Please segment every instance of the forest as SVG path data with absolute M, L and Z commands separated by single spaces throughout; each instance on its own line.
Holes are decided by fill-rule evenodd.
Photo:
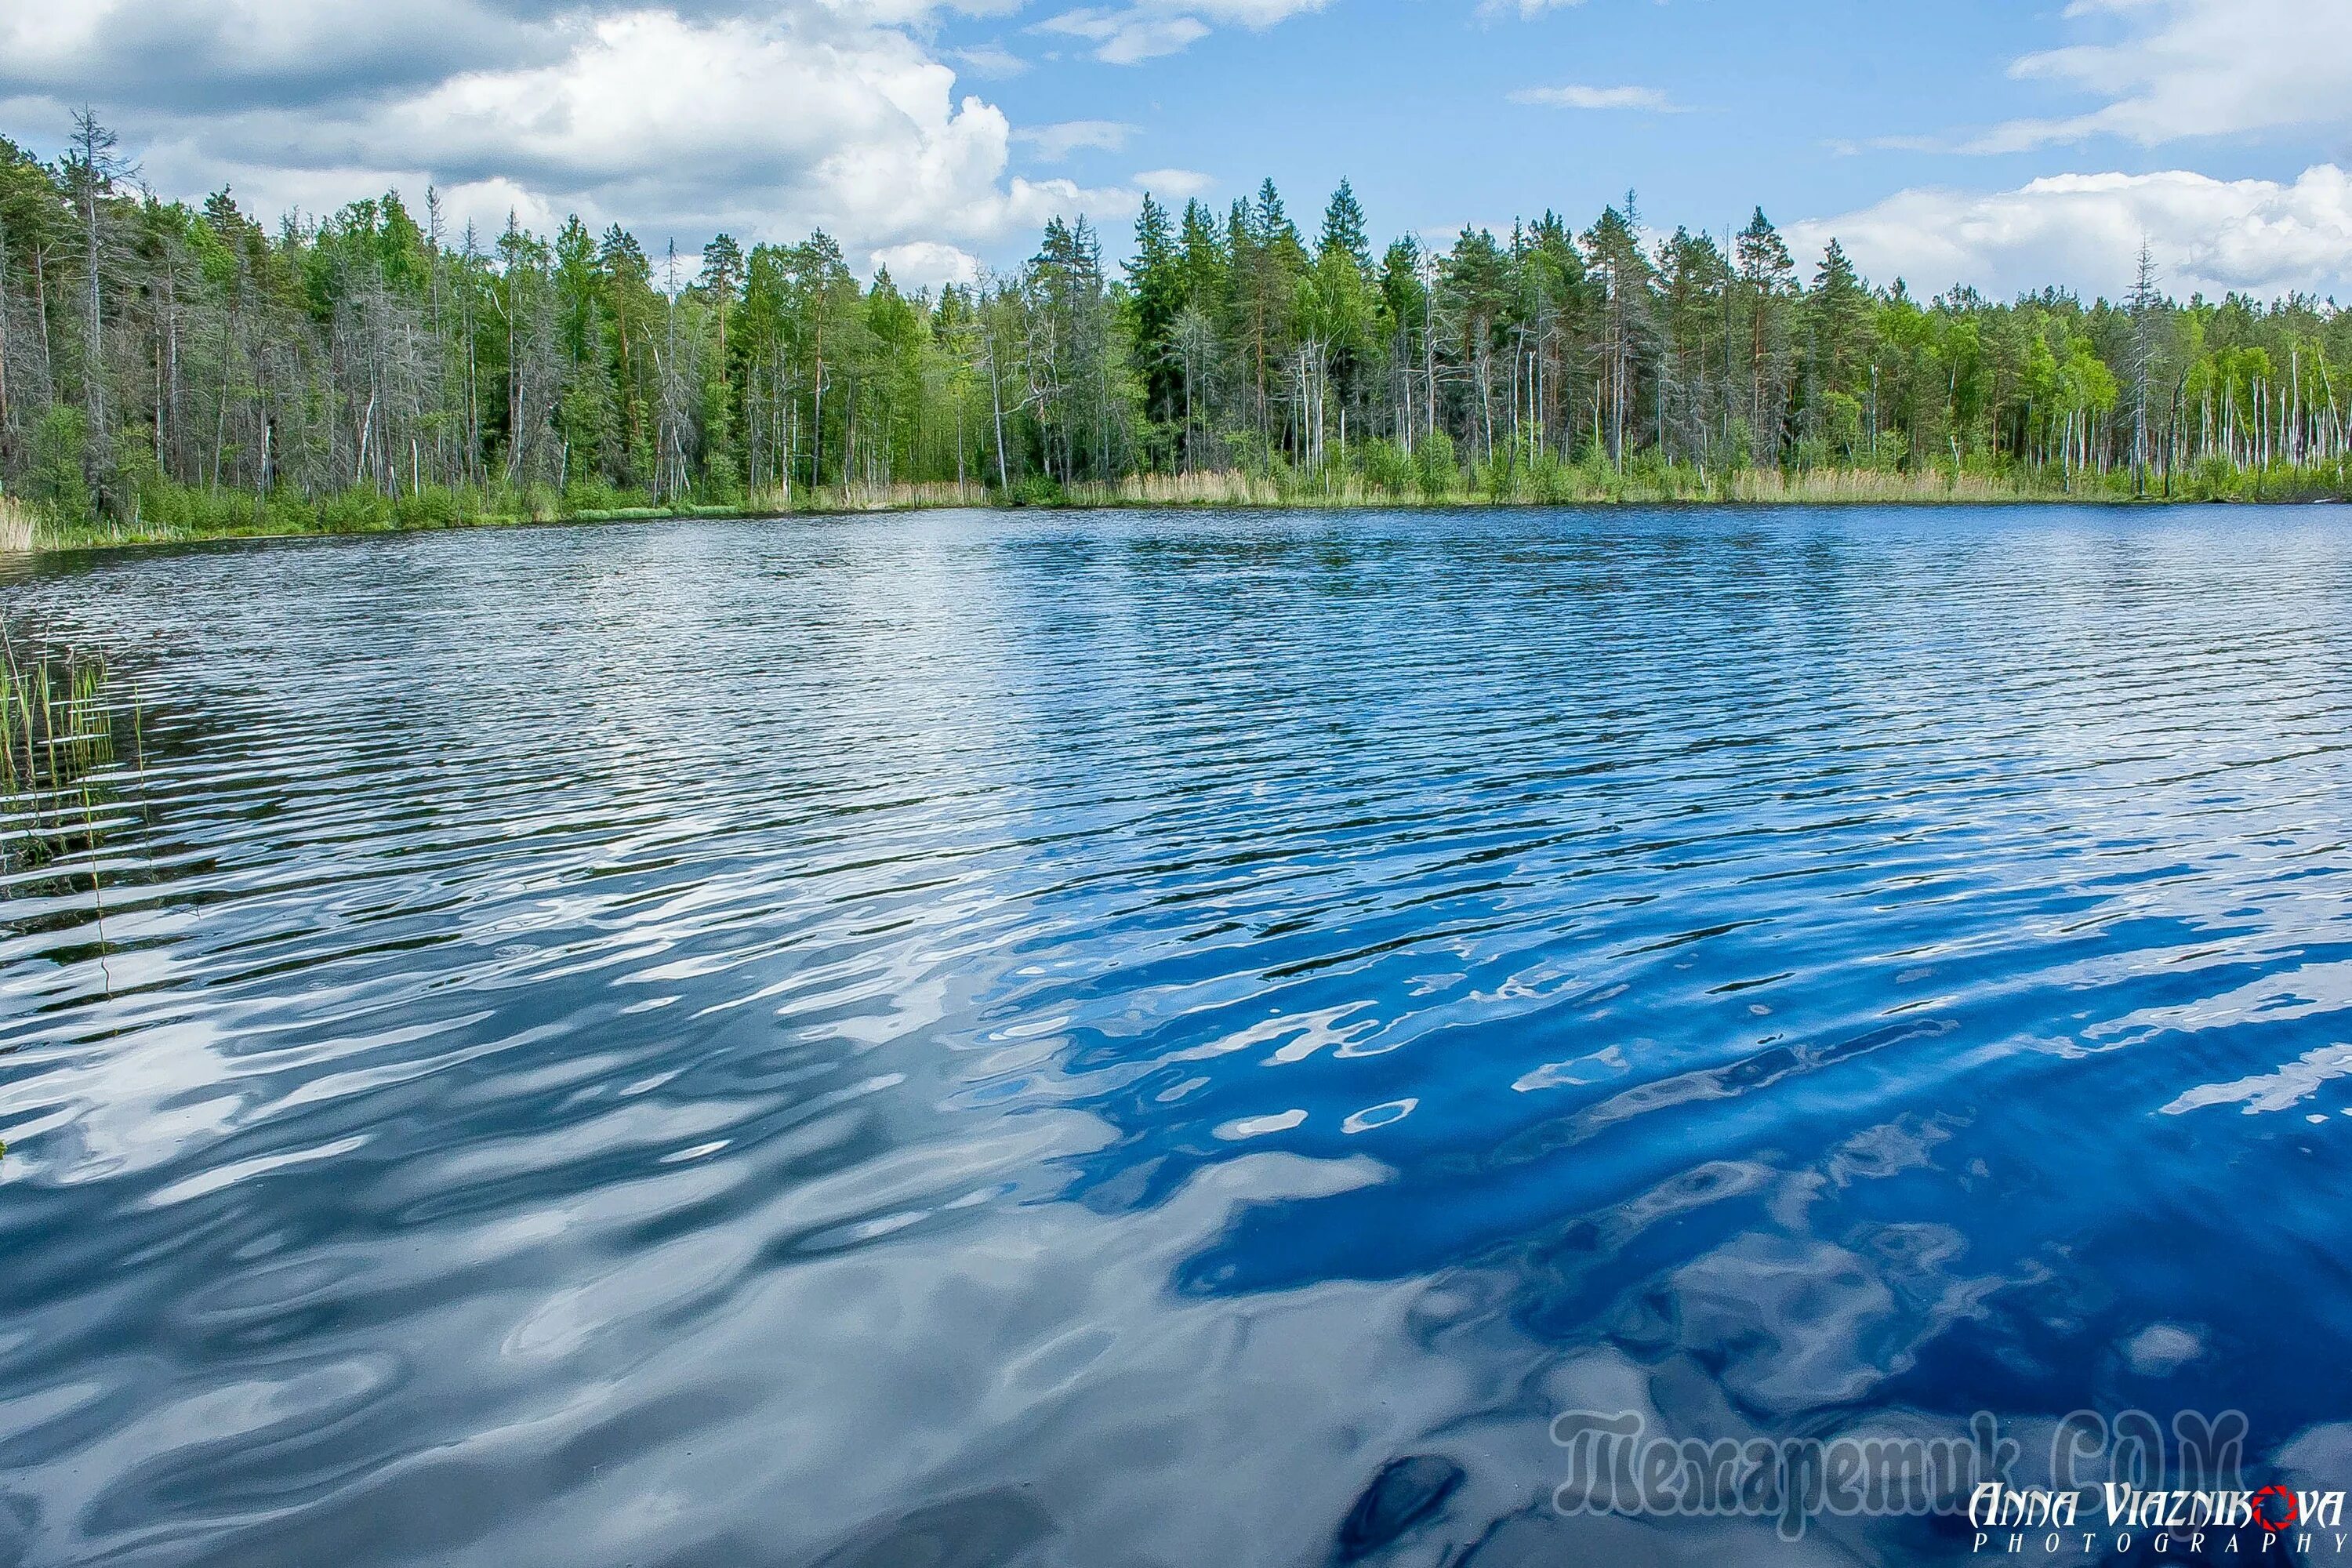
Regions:
M 1580 227 L 1555 213 L 1427 248 L 1408 236 L 1379 245 L 1345 180 L 1304 227 L 1270 181 L 1226 209 L 1145 200 L 1120 262 L 1087 222 L 1054 220 L 1018 268 L 929 291 L 859 275 L 833 238 L 745 246 L 722 233 L 692 256 L 571 218 L 553 235 L 451 226 L 437 193 L 366 196 L 325 217 L 262 221 L 223 189 L 193 206 L 147 191 L 110 131 L 85 114 L 54 163 L 0 138 L 0 491 L 50 529 L 157 534 L 381 526 L 667 509 L 806 510 L 915 500 L 1556 500 L 1804 494 L 1807 484 L 1876 475 L 1914 493 L 2278 498 L 2345 494 L 2352 317 L 2315 299 L 2170 298 L 2147 255 L 2110 302 L 2053 289 L 2001 302 L 1963 288 L 1927 299 L 1862 278 L 1835 242 L 1808 272 L 1761 210 L 1735 233 L 1652 232 L 1630 195 Z

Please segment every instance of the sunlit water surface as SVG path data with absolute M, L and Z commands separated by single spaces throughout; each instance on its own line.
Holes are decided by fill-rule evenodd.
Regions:
M 2247 1412 L 2252 1461 L 2334 1454 L 2352 1484 L 2352 1183 L 2351 534 L 2336 510 L 905 515 L 843 521 L 564 528 L 55 557 L 0 583 L 14 634 L 106 650 L 139 701 L 144 779 L 120 769 L 98 851 L 8 878 L 0 946 L 0 1563 L 268 1565 L 1206 1564 L 1822 1561 L 1966 1552 L 1948 1522 L 1829 1521 L 1792 1543 L 1749 1521 L 1561 1520 L 1554 1413 L 1629 1409 L 1677 1435 L 1956 1430 L 1979 1408 L 2031 1429 L 2078 1406 Z

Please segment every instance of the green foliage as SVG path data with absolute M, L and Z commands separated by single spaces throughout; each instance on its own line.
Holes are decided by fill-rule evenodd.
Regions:
M 68 858 L 82 857 L 94 888 L 100 841 L 121 822 L 113 806 L 127 772 L 135 778 L 144 816 L 142 727 L 136 692 L 116 677 L 102 656 L 20 640 L 18 636 L 0 633 L 0 873 L 75 874 Z
M 1517 501 L 1783 491 L 1799 476 L 1853 474 L 1857 488 L 1998 482 L 2021 493 L 2279 498 L 2344 490 L 2352 316 L 2309 299 L 2173 301 L 2137 287 L 2118 305 L 2049 290 L 1998 304 L 1963 289 L 1923 301 L 1898 281 L 1874 289 L 1833 242 L 1808 274 L 1762 211 L 1727 241 L 1682 229 L 1654 242 L 1630 194 L 1580 229 L 1555 212 L 1426 251 L 1410 236 L 1381 245 L 1345 180 L 1305 237 L 1270 180 L 1225 212 L 1146 201 L 1122 265 L 1085 222 L 1051 221 L 1028 260 L 1008 275 L 911 289 L 884 271 L 863 282 L 832 237 L 747 247 L 719 234 L 696 258 L 654 257 L 625 228 L 453 232 L 436 194 L 364 195 L 323 219 L 264 226 L 224 188 L 193 206 L 145 197 L 96 167 L 48 167 L 0 142 L 0 310 L 46 331 L 9 334 L 0 488 L 32 503 L 59 537 L 197 536 L 284 528 L 441 527 L 463 519 L 871 504 L 928 486 L 1038 504 L 1110 494 L 1135 479 L 1237 476 L 1246 494 L 1317 501 L 1360 494 Z M 92 226 L 100 242 L 102 347 L 81 304 Z
M 94 516 L 93 494 L 85 476 L 87 422 L 82 409 L 55 404 L 46 410 L 33 432 L 28 462 L 22 477 L 22 488 L 26 496 L 58 520 L 69 524 L 89 522 Z
M 1067 504 L 1068 495 L 1063 484 L 1048 473 L 1038 473 L 1026 478 L 1006 495 L 1008 504 L 1017 507 L 1051 507 Z
M 1443 430 L 1423 437 L 1415 452 L 1414 458 L 1420 489 L 1424 498 L 1433 500 L 1444 499 L 1454 489 L 1460 479 L 1460 470 L 1455 458 L 1453 439 Z
M 1413 457 L 1401 442 L 1384 437 L 1369 442 L 1359 454 L 1361 476 L 1367 488 L 1391 496 L 1405 497 L 1419 489 L 1420 479 Z

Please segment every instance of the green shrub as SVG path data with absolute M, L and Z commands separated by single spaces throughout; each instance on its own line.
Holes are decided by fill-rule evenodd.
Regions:
M 1416 489 L 1417 479 L 1413 455 L 1397 441 L 1382 438 L 1365 443 L 1359 450 L 1360 470 L 1367 489 L 1402 497 Z
M 1440 431 L 1423 437 L 1415 453 L 1420 488 L 1424 498 L 1431 500 L 1443 500 L 1458 489 L 1461 476 L 1452 440 L 1447 433 Z
M 390 505 L 391 521 L 400 528 L 441 528 L 456 526 L 467 521 L 469 510 L 458 492 L 438 488 L 403 495 Z
M 86 525 L 95 521 L 95 502 L 85 475 L 86 424 L 82 410 L 63 405 L 52 406 L 33 429 L 25 493 L 58 522 L 68 525 Z
M 1037 474 L 1027 477 L 1014 486 L 1008 498 L 1011 505 L 1052 507 L 1066 504 L 1068 497 L 1060 482 L 1048 474 Z

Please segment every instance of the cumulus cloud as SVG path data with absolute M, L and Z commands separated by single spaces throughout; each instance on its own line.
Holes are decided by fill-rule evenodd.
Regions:
M 317 105 L 429 85 L 476 65 L 535 63 L 560 57 L 562 40 L 544 26 L 478 0 L 420 0 L 396 5 L 353 0 L 79 0 L 74 5 L 0 6 L 0 97 L 50 97 L 79 103 L 84 97 L 103 96 L 166 111 Z
M 2108 134 L 2147 145 L 2185 138 L 2352 124 L 2352 6 L 2340 0 L 2073 0 L 2064 16 L 2077 22 L 2102 22 L 2123 29 L 2121 37 L 2031 53 L 2013 64 L 2012 76 L 2070 86 L 2105 101 L 2097 109 L 2064 117 L 2011 121 L 1964 144 L 1967 151 L 2001 153 Z
M 1513 103 L 1587 110 L 1630 110 L 1671 112 L 1676 108 L 1661 89 L 1633 86 L 1600 87 L 1579 84 L 1522 89 L 1507 94 Z
M 2186 171 L 2069 174 L 2040 179 L 2015 190 L 1986 194 L 1932 188 L 1906 190 L 1857 212 L 1790 226 L 1791 240 L 1814 256 L 1835 236 L 1867 276 L 1884 284 L 1901 277 L 1920 295 L 1966 284 L 1998 298 L 2054 282 L 2089 295 L 2116 296 L 2127 287 L 2143 237 L 2152 246 L 2168 291 L 2342 294 L 2352 282 L 2352 175 L 2333 163 L 2310 167 L 2291 184 L 2255 179 L 2225 181 Z
M 966 91 L 912 22 L 944 9 L 985 13 L 1004 0 L 806 0 L 743 9 L 744 0 L 691 0 L 656 8 L 588 10 L 554 0 L 425 0 L 400 6 L 345 0 L 97 0 L 84 6 L 0 7 L 0 127 L 64 129 L 69 107 L 91 100 L 118 126 L 159 191 L 189 195 L 227 183 L 251 209 L 318 213 L 394 186 L 420 204 L 425 184 L 438 184 L 453 222 L 499 227 L 509 211 L 542 231 L 573 211 L 593 224 L 624 222 L 655 246 L 670 233 L 691 242 L 718 226 L 746 238 L 795 238 L 821 226 L 855 250 L 896 256 L 931 282 L 957 275 L 975 248 L 1018 242 L 1050 215 L 1114 217 L 1136 209 L 1139 193 L 1012 175 L 1013 128 L 999 107 Z M 1108 144 L 1103 121 L 1040 129 L 1041 148 Z
M 977 258 L 955 247 L 930 241 L 919 241 L 877 249 L 869 257 L 875 270 L 887 269 L 902 290 L 922 288 L 935 289 L 947 283 L 968 284 L 977 279 L 982 269 Z

